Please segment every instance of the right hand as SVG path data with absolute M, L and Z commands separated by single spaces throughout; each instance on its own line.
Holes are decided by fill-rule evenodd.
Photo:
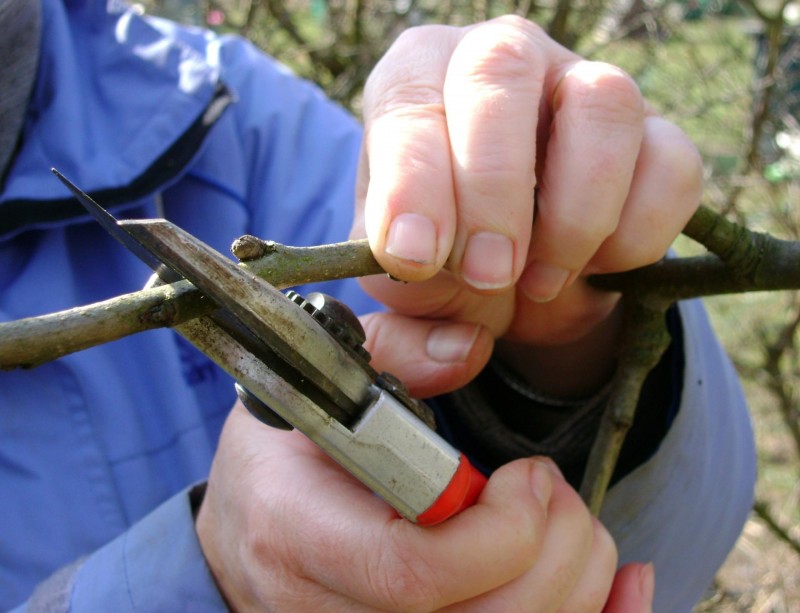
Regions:
M 703 161 L 689 138 L 675 125 L 657 116 L 631 77 L 612 65 L 588 61 L 554 41 L 542 28 L 515 15 L 463 27 L 423 26 L 404 31 L 371 73 L 364 92 L 364 145 L 358 175 L 353 237 L 367 236 L 376 259 L 393 277 L 416 283 L 398 284 L 382 274 L 361 279 L 366 291 L 393 311 L 392 331 L 384 330 L 385 314 L 374 317 L 368 334 L 394 338 L 407 334 L 412 317 L 432 330 L 444 323 L 481 324 L 498 343 L 496 354 L 537 390 L 550 395 L 578 398 L 591 396 L 612 378 L 622 328 L 618 294 L 598 291 L 587 282 L 590 275 L 628 271 L 660 260 L 699 205 L 702 192 Z M 411 377 L 389 360 L 383 366 L 410 386 L 424 384 L 435 394 L 462 386 L 484 368 L 487 353 L 468 350 L 474 334 L 448 334 L 448 347 L 467 353 L 456 379 L 419 343 Z M 396 326 L 398 315 L 408 318 L 402 330 Z
M 649 611 L 649 596 L 641 593 L 638 569 L 626 566 L 615 583 L 617 556 L 614 542 L 549 460 L 519 459 L 494 473 L 476 504 L 442 524 L 424 529 L 403 519 L 296 431 L 286 432 L 264 427 L 237 404 L 226 422 L 196 525 L 205 556 L 226 601 L 234 611 L 430 611 L 448 609 L 460 611 L 595 611 Z

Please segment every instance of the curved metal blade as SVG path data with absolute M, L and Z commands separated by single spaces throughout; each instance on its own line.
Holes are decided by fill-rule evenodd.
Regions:
M 357 414 L 371 399 L 372 376 L 350 354 L 307 313 L 274 287 L 246 270 L 181 228 L 165 220 L 129 220 L 120 222 L 123 229 L 152 251 L 158 258 L 193 284 L 204 294 L 238 319 L 246 328 L 286 362 L 311 381 L 348 414 Z
M 165 282 L 170 283 L 182 278 L 180 274 L 158 258 L 144 245 L 126 230 L 107 210 L 65 177 L 55 168 L 51 168 L 53 173 L 70 191 L 78 201 L 100 224 L 107 232 L 152 269 L 157 272 L 159 277 Z

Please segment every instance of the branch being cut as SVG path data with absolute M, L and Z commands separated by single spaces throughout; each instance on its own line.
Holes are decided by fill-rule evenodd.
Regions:
M 216 306 L 186 281 L 174 283 L 119 296 L 106 301 L 47 315 L 0 323 L 0 369 L 30 368 L 68 354 L 151 329 L 174 326 L 213 311 Z M 293 247 L 245 236 L 235 242 L 232 249 L 245 267 L 280 289 L 309 283 L 382 273 L 365 240 L 313 247 Z
M 712 252 L 720 255 L 665 260 L 654 265 L 628 272 L 591 277 L 592 284 L 600 289 L 638 294 L 642 299 L 672 302 L 695 297 L 753 291 L 800 289 L 800 243 L 785 241 L 745 230 L 707 209 L 701 208 L 687 226 L 685 233 L 706 245 Z M 104 302 L 48 315 L 0 324 L 0 369 L 31 367 L 86 348 L 154 328 L 172 326 L 207 312 L 213 307 L 202 303 L 199 293 L 178 283 L 114 298 Z M 291 247 L 245 235 L 235 242 L 232 249 L 245 267 L 280 288 L 321 281 L 382 273 L 365 240 L 314 247 Z
M 109 300 L 60 312 L 0 324 L 0 369 L 30 368 L 66 355 L 150 329 L 172 326 L 212 311 L 214 306 L 188 282 L 181 281 L 176 283 L 115 297 Z

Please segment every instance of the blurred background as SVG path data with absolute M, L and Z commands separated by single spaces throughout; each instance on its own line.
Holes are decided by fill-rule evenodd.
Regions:
M 699 147 L 705 161 L 706 189 L 703 202 L 751 228 L 792 240 L 800 240 L 800 2 L 783 0 L 361 0 L 148 0 L 134 5 L 140 10 L 227 33 L 244 35 L 297 73 L 318 83 L 331 97 L 358 114 L 362 87 L 373 65 L 403 28 L 426 23 L 467 24 L 509 12 L 523 15 L 545 27 L 553 37 L 587 57 L 620 65 L 634 77 L 646 97 L 667 117 L 682 127 Z M 800 332 L 800 295 L 794 291 L 713 298 L 707 301 L 716 328 L 740 372 L 750 402 L 759 452 L 759 479 L 756 505 L 736 547 L 697 611 L 800 612 Z M 683 237 L 675 246 L 680 254 L 696 253 L 699 248 Z

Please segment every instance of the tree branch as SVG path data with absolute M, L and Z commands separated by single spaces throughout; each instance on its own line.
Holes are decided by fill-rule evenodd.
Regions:
M 757 233 L 733 223 L 707 208 L 701 207 L 686 226 L 684 234 L 704 245 L 713 255 L 694 258 L 666 259 L 652 266 L 624 273 L 594 277 L 589 280 L 598 288 L 622 292 L 625 320 L 620 360 L 614 379 L 611 398 L 605 410 L 590 456 L 581 486 L 581 495 L 593 513 L 598 514 L 626 435 L 633 421 L 642 386 L 647 375 L 657 363 L 670 342 L 664 319 L 665 310 L 675 301 L 694 297 L 752 291 L 800 288 L 800 243 L 780 240 L 765 234 Z
M 774 517 L 768 504 L 762 500 L 757 500 L 754 505 L 753 509 L 755 513 L 780 540 L 784 542 L 798 554 L 800 554 L 800 541 L 792 536 L 787 529 L 780 525 Z
M 624 321 L 619 363 L 613 379 L 609 402 L 605 410 L 590 454 L 580 490 L 581 496 L 594 515 L 598 515 L 626 436 L 633 422 L 642 386 L 649 372 L 655 367 L 671 340 L 666 327 L 665 313 L 669 303 L 651 306 L 645 305 L 634 297 L 623 296 Z
M 675 301 L 696 297 L 754 291 L 800 289 L 800 242 L 781 240 L 743 228 L 702 207 L 687 226 L 684 233 L 705 245 L 714 255 L 663 260 L 657 264 L 628 272 L 590 277 L 590 281 L 596 288 L 623 293 L 625 322 L 620 362 L 612 387 L 612 395 L 592 451 L 581 492 L 593 510 L 598 513 L 626 434 L 632 422 L 642 383 L 670 342 L 664 323 L 664 311 Z M 73 352 L 152 328 L 178 325 L 211 311 L 216 307 L 186 280 L 59 313 L 0 324 L 0 368 L 8 369 L 33 366 Z M 231 246 L 242 266 L 279 288 L 315 282 L 382 273 L 365 240 L 314 247 L 291 247 L 245 235 Z
M 173 326 L 213 310 L 213 305 L 188 282 L 180 282 L 116 297 L 106 301 L 55 313 L 0 324 L 0 369 L 30 368 L 72 353 L 143 331 L 162 327 Z
M 174 326 L 213 311 L 216 306 L 186 281 L 139 291 L 102 302 L 47 315 L 0 323 L 0 369 L 30 368 L 74 352 L 150 329 Z M 232 248 L 244 267 L 281 289 L 302 284 L 375 274 L 383 272 L 372 255 L 366 240 L 341 243 L 316 247 L 291 247 L 245 235 L 237 240 Z
M 701 207 L 686 226 L 684 234 L 699 242 L 715 255 L 663 260 L 656 264 L 628 272 L 592 277 L 590 281 L 599 289 L 646 295 L 651 299 L 675 301 L 698 297 L 757 291 L 770 291 L 800 289 L 800 242 L 782 240 L 766 234 L 754 232 L 734 223 L 705 207 Z

